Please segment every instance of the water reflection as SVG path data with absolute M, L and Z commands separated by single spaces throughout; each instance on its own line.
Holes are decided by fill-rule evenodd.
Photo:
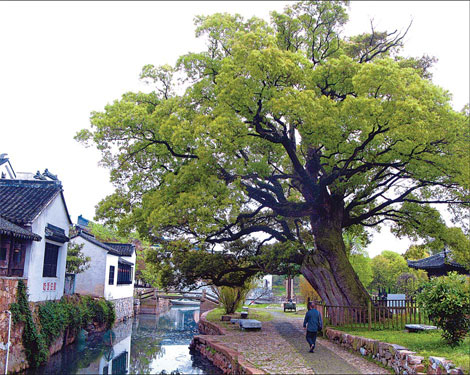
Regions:
M 117 324 L 112 330 L 102 334 L 78 337 L 77 341 L 50 358 L 47 364 L 38 369 L 26 371 L 26 374 L 140 374 L 159 374 L 163 372 L 168 374 L 177 371 L 184 374 L 220 374 L 221 372 L 206 360 L 195 353 L 190 353 L 188 347 L 194 335 L 198 334 L 197 325 L 199 318 L 199 307 L 174 307 L 165 313 L 158 316 L 152 315 L 140 315 L 131 320 Z

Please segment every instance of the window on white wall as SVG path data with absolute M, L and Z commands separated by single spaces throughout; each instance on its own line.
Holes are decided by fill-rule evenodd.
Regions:
M 58 260 L 59 246 L 46 242 L 44 258 L 43 277 L 57 277 L 57 264 Z
M 130 265 L 119 263 L 118 265 L 118 269 L 117 284 L 132 284 L 132 268 Z
M 114 285 L 114 280 L 115 266 L 110 266 L 109 271 L 109 277 L 108 284 L 110 285 Z

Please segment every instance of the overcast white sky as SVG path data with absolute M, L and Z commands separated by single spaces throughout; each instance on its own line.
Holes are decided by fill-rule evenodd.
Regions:
M 93 219 L 95 205 L 114 190 L 108 181 L 109 171 L 98 167 L 99 153 L 93 149 L 85 148 L 72 139 L 78 130 L 88 127 L 90 111 L 99 110 L 127 91 L 145 90 L 145 86 L 137 80 L 140 70 L 144 64 L 173 64 L 181 54 L 203 49 L 203 42 L 195 39 L 193 21 L 194 15 L 221 12 L 239 13 L 248 17 L 254 15 L 268 19 L 270 10 L 281 11 L 287 2 L 232 1 L 150 2 L 3 2 L 0 7 L 0 153 L 7 153 L 16 172 L 43 172 L 45 168 L 58 175 L 63 183 L 67 205 L 74 223 L 80 214 Z M 404 30 L 412 19 L 413 24 L 406 38 L 403 55 L 410 56 L 432 55 L 439 59 L 433 70 L 435 83 L 452 92 L 454 109 L 460 110 L 469 100 L 469 1 L 386 1 L 380 2 L 352 1 L 350 7 L 350 21 L 345 30 L 346 36 L 369 31 L 372 17 L 377 30 Z M 408 246 L 408 242 L 399 242 L 383 231 L 368 249 L 371 257 L 385 249 L 403 252 Z

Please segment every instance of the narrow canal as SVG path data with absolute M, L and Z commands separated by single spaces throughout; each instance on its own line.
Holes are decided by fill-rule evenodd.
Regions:
M 221 374 L 221 371 L 197 353 L 191 352 L 188 347 L 194 335 L 198 334 L 197 322 L 199 318 L 199 306 L 173 307 L 166 312 L 159 315 L 139 315 L 127 321 L 116 324 L 111 331 L 99 334 L 90 335 L 86 339 L 83 334 L 73 343 L 51 357 L 48 363 L 38 369 L 25 371 L 25 375 L 38 374 L 161 374 L 177 373 L 182 374 Z

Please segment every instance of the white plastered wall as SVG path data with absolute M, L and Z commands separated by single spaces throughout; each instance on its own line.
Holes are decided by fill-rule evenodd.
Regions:
M 32 245 L 27 247 L 25 259 L 24 277 L 28 278 L 28 285 L 29 301 L 35 302 L 39 301 L 60 299 L 63 295 L 65 278 L 65 273 L 67 250 L 67 243 L 63 244 L 45 239 L 45 227 L 49 224 L 64 229 L 65 235 L 68 236 L 70 223 L 67 215 L 65 206 L 62 199 L 61 194 L 58 194 L 46 207 L 41 213 L 33 222 L 31 228 L 32 232 L 41 236 L 41 241 L 32 241 Z M 57 269 L 56 277 L 43 277 L 43 271 L 45 247 L 46 241 L 59 246 Z
M 77 236 L 70 241 L 79 244 L 83 244 L 82 253 L 91 258 L 90 267 L 85 271 L 76 275 L 75 278 L 75 293 L 91 295 L 102 297 L 105 297 L 105 284 L 107 280 L 105 277 L 107 257 L 107 250 L 104 249 L 86 240 L 79 236 Z
M 129 257 L 121 257 L 129 262 L 133 263 L 132 270 L 132 284 L 122 284 L 118 285 L 117 283 L 118 263 L 119 257 L 108 253 L 106 257 L 107 257 L 106 265 L 106 279 L 105 286 L 104 295 L 107 300 L 112 300 L 116 299 L 132 297 L 134 288 L 135 263 L 136 257 L 135 250 L 133 255 Z M 113 285 L 109 285 L 109 274 L 110 266 L 115 266 L 114 276 L 114 280 Z

